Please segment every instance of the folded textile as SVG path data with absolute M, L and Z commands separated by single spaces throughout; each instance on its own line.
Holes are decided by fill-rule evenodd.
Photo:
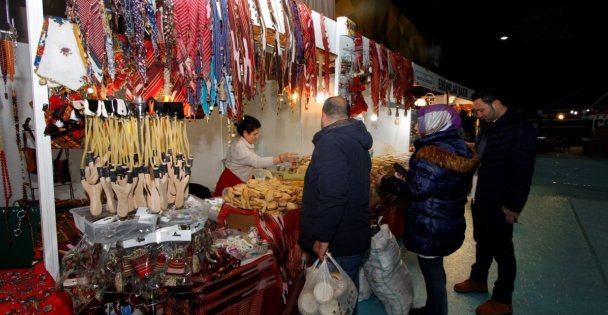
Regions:
M 37 67 L 35 71 L 37 75 L 51 82 L 65 86 L 72 90 L 77 90 L 84 84 L 87 77 L 85 63 L 82 54 L 82 46 L 75 34 L 77 29 L 76 25 L 63 18 L 55 17 L 48 17 L 41 35 L 38 48 L 38 55 L 35 64 Z

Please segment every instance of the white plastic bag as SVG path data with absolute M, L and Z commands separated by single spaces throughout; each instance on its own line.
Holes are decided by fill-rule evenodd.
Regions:
M 298 306 L 299 310 L 302 315 L 324 315 L 343 314 L 348 315 L 352 314 L 357 302 L 357 290 L 353 282 L 332 257 L 328 254 L 326 259 L 322 261 L 318 260 L 309 268 L 306 271 L 306 281 L 302 290 L 298 298 Z
M 369 256 L 364 262 L 363 265 L 366 277 L 373 292 L 384 305 L 387 314 L 392 315 L 408 314 L 412 305 L 413 299 L 413 285 L 410 273 L 406 266 L 401 259 L 400 248 L 395 238 L 386 224 L 381 224 L 381 230 L 376 234 L 372 238 Z
M 363 266 L 361 266 L 359 272 L 359 288 L 358 301 L 361 302 L 366 300 L 370 298 L 373 293 L 371 288 L 364 271 Z

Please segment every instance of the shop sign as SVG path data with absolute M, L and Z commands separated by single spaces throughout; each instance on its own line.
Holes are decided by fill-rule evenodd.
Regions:
M 454 95 L 460 97 L 468 99 L 471 97 L 469 89 L 463 86 L 447 80 L 439 76 L 438 81 L 438 89 L 441 91 L 447 91 L 450 95 Z
M 471 99 L 470 98 L 472 94 L 472 90 L 464 86 L 457 84 L 446 79 L 414 63 L 413 65 L 414 79 L 415 84 L 432 90 L 446 93 L 467 99 Z
M 415 84 L 433 90 L 437 90 L 437 82 L 438 76 L 430 71 L 427 70 L 413 63 L 414 80 Z

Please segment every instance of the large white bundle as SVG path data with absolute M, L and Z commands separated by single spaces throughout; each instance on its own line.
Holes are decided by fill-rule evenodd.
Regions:
M 400 250 L 399 246 L 396 240 L 386 224 L 382 224 L 380 230 L 372 239 L 369 257 L 365 261 L 363 266 L 366 278 L 373 292 L 384 305 L 387 314 L 392 315 L 408 314 L 412 305 L 413 299 L 413 286 L 411 276 L 407 268 L 401 259 Z

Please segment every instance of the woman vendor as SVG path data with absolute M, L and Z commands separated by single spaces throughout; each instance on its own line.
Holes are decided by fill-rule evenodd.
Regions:
M 261 157 L 255 153 L 254 149 L 261 132 L 261 124 L 259 120 L 249 115 L 245 115 L 240 123 L 236 124 L 237 132 L 239 135 L 238 139 L 232 143 L 228 149 L 225 164 L 225 168 L 218 180 L 214 192 L 214 196 L 221 196 L 224 189 L 246 181 L 251 178 L 255 169 L 267 167 L 285 162 L 293 162 L 297 160 L 299 156 L 295 153 L 287 152 L 275 156 L 265 157 Z

